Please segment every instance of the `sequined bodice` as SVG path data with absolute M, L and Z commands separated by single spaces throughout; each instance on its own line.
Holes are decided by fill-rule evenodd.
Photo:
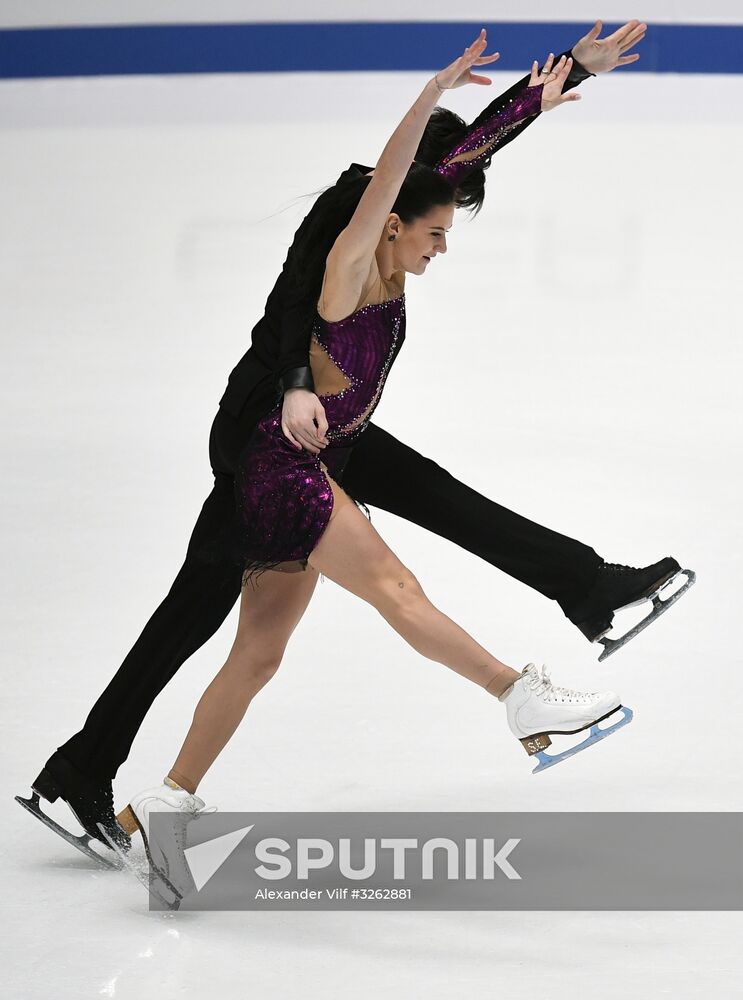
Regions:
M 317 314 L 312 336 L 336 370 L 337 377 L 343 380 L 346 386 L 338 391 L 317 394 L 323 403 L 328 424 L 328 438 L 345 444 L 354 439 L 362 432 L 377 405 L 390 367 L 405 337 L 405 293 L 400 296 L 363 307 L 341 321 L 327 321 Z

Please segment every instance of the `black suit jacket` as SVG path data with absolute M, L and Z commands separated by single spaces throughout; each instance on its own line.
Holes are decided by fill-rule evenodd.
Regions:
M 263 315 L 251 332 L 251 346 L 230 373 L 228 384 L 218 404 L 234 417 L 239 418 L 247 402 L 251 400 L 251 411 L 268 412 L 279 400 L 285 390 L 293 386 L 314 388 L 309 361 L 309 349 L 313 317 L 308 321 L 307 303 L 293 295 L 291 283 L 288 278 L 288 254 L 282 270 L 268 298 Z M 469 131 L 476 129 L 490 117 L 500 112 L 511 97 L 528 83 L 528 74 L 492 101 L 469 127 Z M 353 162 L 337 179 L 336 185 L 369 172 L 374 168 Z M 564 90 L 570 89 L 591 75 L 575 60 Z M 500 144 L 500 149 L 527 128 L 540 115 L 534 115 L 521 122 Z
M 292 285 L 288 278 L 288 254 L 281 272 L 267 300 L 264 314 L 252 330 L 250 347 L 230 373 L 228 384 L 218 405 L 237 418 L 251 395 L 257 391 L 276 402 L 290 385 L 306 384 L 312 388 L 311 376 L 308 380 L 311 325 L 307 326 L 307 309 L 305 300 L 297 301 L 293 293 Z M 335 185 L 370 172 L 374 167 L 353 163 L 337 178 Z

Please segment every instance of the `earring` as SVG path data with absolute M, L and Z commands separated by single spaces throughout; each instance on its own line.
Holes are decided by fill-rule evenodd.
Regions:
M 396 235 L 391 235 L 389 236 L 388 237 L 388 241 L 394 241 L 396 237 L 394 236 Z

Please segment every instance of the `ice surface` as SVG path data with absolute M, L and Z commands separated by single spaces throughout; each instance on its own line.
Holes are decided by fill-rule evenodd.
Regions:
M 740 913 L 148 913 L 143 888 L 128 875 L 98 871 L 15 805 L 45 760 L 78 726 L 173 581 L 210 482 L 208 430 L 229 371 L 241 355 L 310 198 L 353 160 L 372 163 L 425 80 L 418 74 L 350 74 L 7 82 L 0 86 L 0 315 L 4 364 L 3 659 L 6 829 L 4 838 L 5 962 L 7 995 L 21 998 L 297 997 L 569 997 L 589 989 L 603 998 L 732 996 L 740 973 Z M 377 422 L 491 498 L 592 545 L 608 560 L 640 566 L 671 553 L 697 572 L 697 584 L 668 614 L 605 664 L 554 604 L 441 539 L 374 508 L 373 523 L 441 609 L 507 663 L 549 662 L 556 684 L 618 690 L 636 718 L 620 735 L 536 778 L 497 701 L 409 648 L 372 609 L 327 581 L 321 584 L 280 669 L 198 791 L 208 803 L 235 810 L 740 810 L 743 806 L 737 733 L 743 707 L 737 620 L 740 613 L 740 282 L 743 77 L 615 75 L 585 83 L 582 102 L 547 114 L 495 159 L 485 209 L 474 222 L 458 212 L 445 255 L 408 283 L 408 336 L 376 415 Z M 168 772 L 202 690 L 227 656 L 237 622 L 236 609 L 218 634 L 185 665 L 154 706 L 115 785 L 118 805 Z M 493 88 L 460 90 L 446 103 L 469 119 L 515 76 L 494 74 Z

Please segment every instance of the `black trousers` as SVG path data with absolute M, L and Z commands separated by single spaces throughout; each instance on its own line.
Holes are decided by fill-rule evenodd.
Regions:
M 84 772 L 101 779 L 112 779 L 129 754 L 132 743 L 152 703 L 182 664 L 219 629 L 241 594 L 241 573 L 234 564 L 202 558 L 198 551 L 218 533 L 234 510 L 233 479 L 237 457 L 260 416 L 271 407 L 259 400 L 244 410 L 239 420 L 220 409 L 211 427 L 209 447 L 215 485 L 204 503 L 190 539 L 185 560 L 170 589 L 89 714 L 83 729 L 58 749 Z M 371 422 L 354 448 L 340 479 L 344 489 L 355 499 L 393 513 L 459 545 L 560 604 L 566 616 L 592 586 L 601 559 L 591 547 L 539 525 L 494 502 L 454 478 L 444 469 Z

